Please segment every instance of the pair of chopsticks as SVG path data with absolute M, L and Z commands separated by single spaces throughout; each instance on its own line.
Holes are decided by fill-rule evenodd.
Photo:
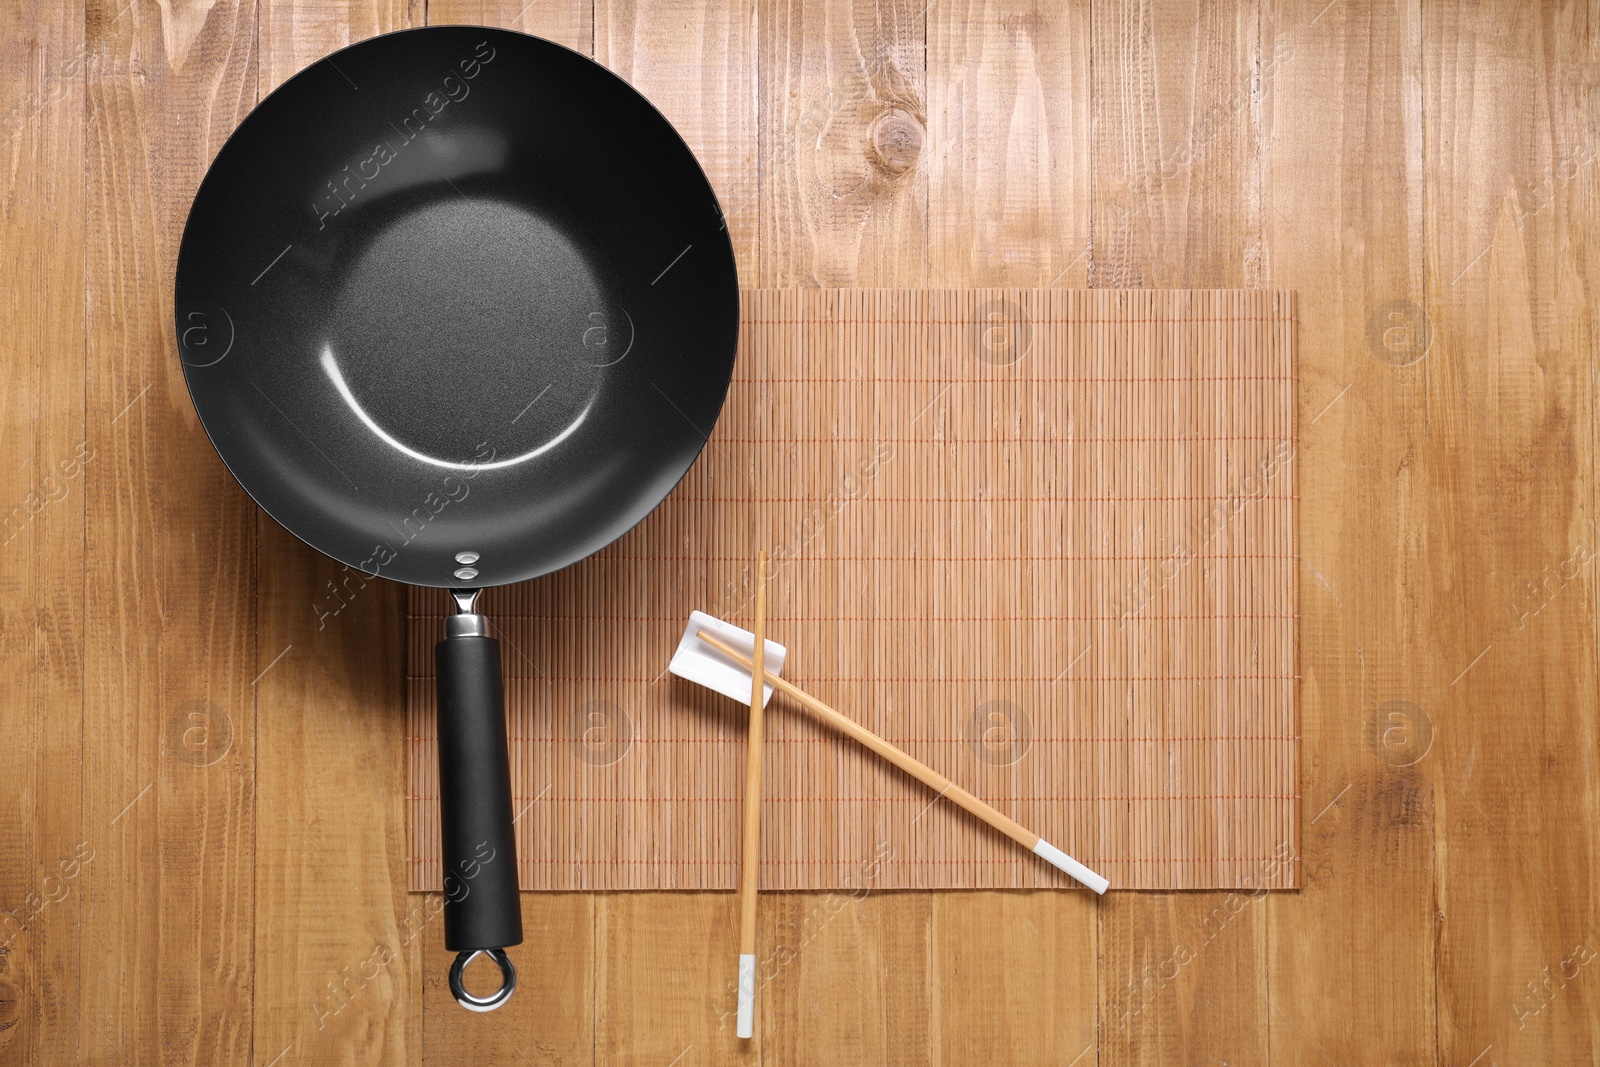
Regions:
M 1105 894 L 1109 881 L 1035 833 L 914 757 L 777 675 L 767 679 L 765 669 L 766 552 L 758 555 L 753 642 L 754 660 L 741 654 L 712 632 L 702 629 L 695 632 L 700 640 L 752 674 L 740 898 L 740 922 L 737 1036 L 748 1039 L 753 1033 L 755 970 L 755 927 L 758 878 L 765 688 L 768 683 L 844 734 L 891 763 L 1064 872 L 1098 894 Z

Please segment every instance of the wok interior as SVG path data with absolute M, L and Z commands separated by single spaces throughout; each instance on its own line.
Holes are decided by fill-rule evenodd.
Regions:
M 543 574 L 591 553 L 632 527 L 669 492 L 696 457 L 727 392 L 737 329 L 737 285 L 732 252 L 715 198 L 691 153 L 663 117 L 621 81 L 580 55 L 506 30 L 447 27 L 389 35 L 354 46 L 295 76 L 247 118 L 219 155 L 195 199 L 178 261 L 177 320 L 186 376 L 204 426 L 230 469 L 270 515 L 316 547 L 354 567 L 417 584 L 449 586 L 470 556 L 476 586 Z

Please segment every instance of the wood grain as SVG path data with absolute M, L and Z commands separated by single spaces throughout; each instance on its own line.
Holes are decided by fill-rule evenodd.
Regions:
M 1302 755 L 1304 891 L 1256 904 L 1267 929 L 1270 1063 L 1316 1064 L 1378 1058 L 1397 1064 L 1434 1063 L 1434 788 L 1429 780 L 1428 703 L 1407 667 L 1433 655 L 1432 641 L 1410 624 L 1426 576 L 1427 552 L 1407 531 L 1419 489 L 1407 459 L 1426 447 L 1422 364 L 1399 368 L 1381 339 L 1394 309 L 1421 304 L 1423 235 L 1420 10 L 1413 4 L 1334 5 L 1311 0 L 1276 5 L 1263 17 L 1262 138 L 1269 147 L 1263 191 L 1269 280 L 1301 290 L 1300 398 Z M 1381 333 L 1376 354 L 1367 336 L 1375 316 Z M 1313 126 L 1302 117 L 1320 109 L 1328 119 Z M 1360 228 L 1362 241 L 1342 239 Z
M 424 0 L 260 0 L 256 14 L 261 82 L 259 93 L 262 98 L 294 74 L 334 51 L 376 35 L 423 24 L 427 5 Z
M 758 960 L 758 1033 L 762 1062 L 812 1064 L 848 1062 L 918 1066 L 938 1062 L 937 970 L 934 965 L 934 899 L 932 894 L 872 893 L 869 888 L 857 893 L 782 894 L 767 912 L 769 933 L 762 942 L 773 947 L 771 955 Z M 987 1028 L 1000 1021 L 988 1021 L 981 1043 L 997 1048 L 998 1035 Z
M 1597 735 L 1596 608 L 1591 560 L 1595 543 L 1595 313 L 1593 304 L 1595 99 L 1596 26 L 1592 10 L 1539 5 L 1502 12 L 1492 33 L 1477 20 L 1477 8 L 1431 7 L 1424 12 L 1422 76 L 1427 206 L 1424 308 L 1435 326 L 1433 349 L 1419 364 L 1430 435 L 1418 487 L 1427 503 L 1418 534 L 1433 546 L 1427 598 L 1414 619 L 1433 647 L 1415 666 L 1424 706 L 1435 708 L 1436 877 L 1439 1055 L 1449 1061 L 1592 1063 L 1600 1046 L 1600 983 L 1584 980 L 1600 945 L 1596 914 Z
M 94 2 L 87 11 L 90 50 L 100 58 L 87 74 L 86 402 L 98 455 L 86 469 L 83 833 L 105 843 L 83 875 L 83 959 L 80 1045 L 85 1058 L 205 1063 L 249 1060 L 255 1000 L 252 943 L 255 847 L 255 509 L 212 452 L 189 401 L 175 347 L 171 267 L 192 193 L 217 149 L 255 100 L 253 6 L 222 1 L 207 10 Z
M 927 145 L 918 167 L 926 172 L 928 213 L 927 255 L 930 286 L 1086 286 L 1089 277 L 1091 207 L 1090 4 L 1084 0 L 1049 5 L 1020 0 L 977 0 L 963 4 L 932 4 L 927 11 Z
M 426 8 L 428 25 L 448 25 L 453 24 L 494 26 L 542 37 L 589 56 L 594 56 L 595 4 L 590 0 L 560 0 L 556 2 L 517 0 L 428 0 Z
M 918 165 L 925 145 L 926 4 L 921 0 L 828 0 L 822 3 L 763 0 L 757 18 L 761 90 L 758 137 L 761 132 L 760 286 L 883 287 L 924 285 L 927 275 L 926 171 Z
M 0 16 L 0 259 L 0 312 L 9 372 L 0 381 L 0 708 L 4 709 L 4 740 L 0 747 L 0 904 L 0 1063 L 65 1062 L 79 1055 L 81 984 L 80 927 L 84 870 L 108 844 L 98 827 L 92 843 L 85 835 L 82 814 L 84 587 L 81 575 L 86 471 L 104 437 L 88 442 L 84 413 L 84 306 L 85 158 L 83 61 L 86 57 L 82 5 L 47 2 L 8 6 Z

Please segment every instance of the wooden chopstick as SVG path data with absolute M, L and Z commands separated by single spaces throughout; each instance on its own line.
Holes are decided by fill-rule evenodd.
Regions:
M 758 555 L 753 632 L 754 654 L 747 747 L 746 785 L 744 803 L 743 849 L 739 901 L 740 915 L 738 1004 L 736 1031 L 738 1038 L 751 1038 L 753 1034 L 756 924 L 756 908 L 759 877 L 760 825 L 762 801 L 763 729 L 765 686 L 765 626 L 767 555 L 763 549 Z
M 984 801 L 892 744 L 777 675 L 765 680 L 834 727 L 990 825 L 1023 846 L 1029 849 L 1096 892 L 1103 894 L 1108 886 L 1108 881 Z M 698 630 L 698 638 L 746 669 L 754 670 L 751 661 L 707 630 Z

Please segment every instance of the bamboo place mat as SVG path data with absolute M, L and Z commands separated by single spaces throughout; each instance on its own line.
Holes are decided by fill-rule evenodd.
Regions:
M 756 548 L 773 553 L 768 635 L 790 649 L 784 676 L 948 775 L 1124 888 L 1292 888 L 1298 884 L 1294 294 L 1280 291 L 840 290 L 745 291 L 739 356 L 729 400 L 706 450 L 675 492 L 640 526 L 598 555 L 555 575 L 483 595 L 505 655 L 521 885 L 527 889 L 732 889 L 737 885 L 745 744 L 744 708 L 664 672 L 692 608 L 747 626 Z M 1071 886 L 1066 877 L 776 696 L 768 712 L 761 883 L 767 890 Z M 432 647 L 442 632 L 443 592 L 415 591 L 409 613 L 410 842 L 414 890 L 440 886 Z

